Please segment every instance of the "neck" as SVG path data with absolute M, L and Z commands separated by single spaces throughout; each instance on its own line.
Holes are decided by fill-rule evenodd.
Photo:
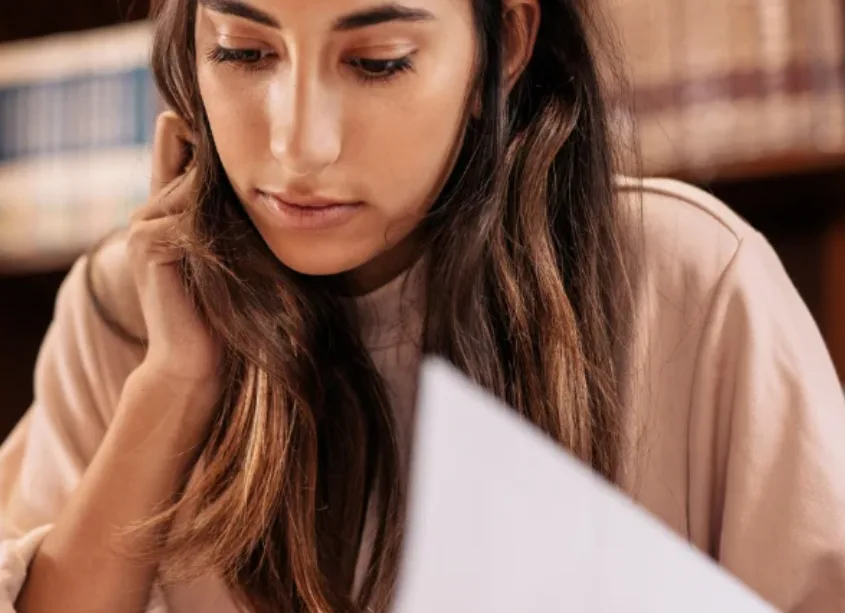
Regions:
M 347 273 L 347 281 L 353 294 L 359 296 L 370 293 L 389 283 L 411 267 L 417 261 L 422 251 L 421 247 L 422 242 L 418 233 L 414 232 L 399 243 L 380 254 L 365 264 Z

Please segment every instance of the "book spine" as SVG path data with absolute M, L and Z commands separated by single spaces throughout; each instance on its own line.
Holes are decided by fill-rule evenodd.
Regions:
M 136 24 L 75 35 L 69 35 L 0 46 L 0 264 L 15 258 L 82 251 L 103 234 L 125 223 L 131 210 L 146 199 L 154 118 L 160 106 L 149 68 L 150 24 Z
M 0 86 L 0 163 L 33 157 L 109 147 L 146 144 L 150 142 L 152 127 L 158 104 L 149 70 L 144 67 L 135 67 L 111 74 L 93 74 L 40 83 Z

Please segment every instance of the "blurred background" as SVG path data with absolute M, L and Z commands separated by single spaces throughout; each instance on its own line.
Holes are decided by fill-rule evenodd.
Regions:
M 845 373 L 845 139 L 845 0 L 603 0 L 618 30 L 634 94 L 636 123 L 646 174 L 677 177 L 698 184 L 723 199 L 768 237 L 816 318 L 842 377 Z M 56 290 L 74 259 L 108 231 L 125 224 L 130 210 L 144 201 L 149 177 L 149 140 L 158 104 L 147 67 L 150 45 L 147 0 L 30 0 L 4 3 L 0 11 L 0 436 L 4 436 L 32 400 L 32 374 L 38 347 L 51 319 Z

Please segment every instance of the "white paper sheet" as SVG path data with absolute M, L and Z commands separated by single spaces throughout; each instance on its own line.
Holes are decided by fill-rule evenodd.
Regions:
M 442 361 L 428 360 L 423 367 L 412 473 L 409 528 L 394 613 L 548 613 L 552 612 L 583 613 L 770 613 L 775 610 L 603 481 Z

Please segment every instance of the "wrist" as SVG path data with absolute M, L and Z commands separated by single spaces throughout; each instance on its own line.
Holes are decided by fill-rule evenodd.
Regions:
M 138 368 L 156 378 L 160 378 L 180 389 L 191 390 L 209 387 L 218 380 L 219 366 L 218 360 L 205 359 L 201 356 L 197 356 L 195 351 L 179 351 L 171 347 L 159 347 L 152 345 L 147 348 L 145 357 Z
M 138 407 L 121 411 L 129 414 L 133 420 L 141 420 L 152 425 L 160 425 L 179 437 L 194 443 L 198 442 L 206 432 L 214 416 L 220 396 L 220 385 L 216 379 L 204 379 L 180 376 L 155 364 L 144 361 L 130 375 L 126 382 L 121 399 L 121 406 L 129 405 Z
M 212 374 L 202 374 L 180 369 L 167 362 L 148 355 L 132 373 L 131 377 L 138 385 L 160 387 L 178 399 L 197 401 L 203 400 L 214 403 L 219 398 L 220 390 L 219 378 L 216 373 Z

